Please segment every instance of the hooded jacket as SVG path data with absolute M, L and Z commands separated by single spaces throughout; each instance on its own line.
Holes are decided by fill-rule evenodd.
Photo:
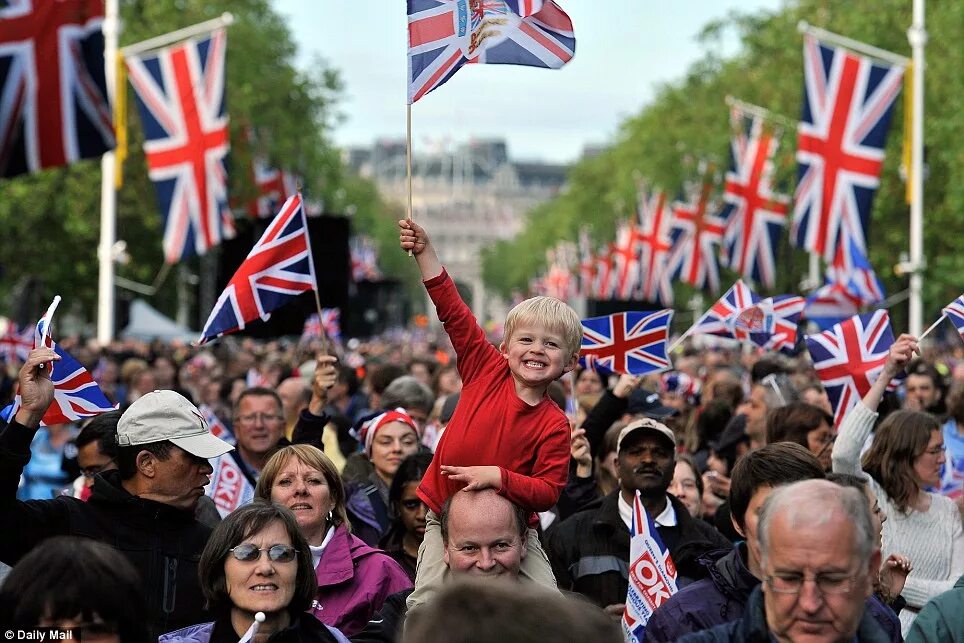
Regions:
M 0 431 L 0 523 L 8 527 L 0 530 L 0 561 L 13 566 L 35 546 L 48 537 L 62 535 L 87 537 L 110 545 L 126 556 L 140 575 L 148 609 L 148 630 L 152 640 L 162 633 L 210 619 L 203 609 L 204 601 L 198 581 L 198 561 L 211 532 L 210 528 L 197 521 L 193 512 L 132 495 L 122 487 L 119 472 L 112 470 L 97 475 L 88 502 L 64 495 L 51 500 L 17 501 L 16 491 L 20 473 L 30 457 L 29 445 L 34 431 L 14 421 Z
M 338 525 L 316 568 L 318 593 L 309 611 L 325 624 L 336 628 L 349 637 L 361 631 L 372 617 L 382 606 L 388 596 L 413 586 L 407 574 L 395 561 L 382 551 L 372 548 L 356 537 L 349 533 L 345 525 Z
M 342 633 L 319 622 L 307 614 L 301 614 L 289 627 L 274 633 L 267 639 L 268 643 L 349 643 Z M 198 624 L 165 634 L 158 638 L 158 643 L 218 643 L 222 641 L 233 643 L 239 639 L 231 626 L 229 619 L 223 618 L 217 621 Z

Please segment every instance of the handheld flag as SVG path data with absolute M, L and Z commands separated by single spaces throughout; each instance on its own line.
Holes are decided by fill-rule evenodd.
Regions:
M 638 375 L 665 370 L 671 367 L 666 344 L 673 310 L 669 309 L 653 313 L 625 312 L 582 320 L 583 336 L 580 353 L 580 361 L 584 366 L 607 370 L 615 373 Z
M 668 549 L 663 544 L 652 519 L 648 515 L 641 502 L 639 490 L 637 491 L 632 513 L 628 594 L 622 623 L 625 640 L 629 643 L 643 643 L 645 627 L 654 611 L 677 592 L 677 570 Z
M 559 69 L 574 56 L 575 40 L 571 20 L 555 1 L 546 0 L 408 0 L 408 103 L 412 104 L 450 79 L 459 68 L 466 64 L 510 64 Z
M 843 418 L 870 389 L 883 369 L 891 346 L 894 342 L 888 313 L 883 309 L 873 313 L 855 316 L 834 326 L 830 330 L 806 337 L 807 348 L 812 358 L 814 367 L 829 397 L 833 411 L 835 426 L 839 426 Z
M 259 318 L 266 320 L 272 312 L 300 294 L 317 288 L 304 210 L 301 195 L 297 194 L 289 198 L 228 283 L 207 320 L 197 344 L 203 344 L 217 337 L 244 329 L 247 323 Z
M 724 337 L 737 338 L 734 334 L 736 316 L 760 301 L 760 297 L 754 293 L 742 280 L 738 280 L 685 334 L 711 334 Z
M 942 311 L 951 321 L 964 340 L 964 296 L 963 294 L 945 307 Z

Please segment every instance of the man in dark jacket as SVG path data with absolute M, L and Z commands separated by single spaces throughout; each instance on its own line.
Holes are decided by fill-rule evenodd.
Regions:
M 30 443 L 55 394 L 46 364 L 59 358 L 52 349 L 40 348 L 32 351 L 19 376 L 21 407 L 7 426 L 0 430 L 0 524 L 7 526 L 0 531 L 0 559 L 11 566 L 45 538 L 58 535 L 72 535 L 92 538 L 115 547 L 129 559 L 140 575 L 149 611 L 149 635 L 153 641 L 159 634 L 211 619 L 203 611 L 204 600 L 197 580 L 197 564 L 211 531 L 195 519 L 194 512 L 212 470 L 207 460 L 233 448 L 211 434 L 201 414 L 189 401 L 173 391 L 155 391 L 140 398 L 123 414 L 117 425 L 118 469 L 97 474 L 88 502 L 64 496 L 51 500 L 16 501 L 16 489 L 21 472 L 30 458 Z
M 621 616 L 627 595 L 630 542 L 629 526 L 635 494 L 639 491 L 648 515 L 652 516 L 661 539 L 668 548 L 678 571 L 679 583 L 684 585 L 706 575 L 705 569 L 696 562 L 700 556 L 712 550 L 729 547 L 730 543 L 712 527 L 691 517 L 680 501 L 667 493 L 675 468 L 675 437 L 668 427 L 650 418 L 633 421 L 621 431 L 617 444 L 617 454 L 620 489 L 587 506 L 546 533 L 546 550 L 560 589 L 581 593 L 604 608 L 614 617 Z
M 680 590 L 655 611 L 646 626 L 645 634 L 647 643 L 671 643 L 690 633 L 704 630 L 741 618 L 753 589 L 760 585 L 760 548 L 757 529 L 760 508 L 774 489 L 802 480 L 825 478 L 820 462 L 805 448 L 794 443 L 782 442 L 769 445 L 747 454 L 737 462 L 732 471 L 730 494 L 731 515 L 735 529 L 746 541 L 727 551 L 712 552 L 698 561 L 706 566 L 709 576 Z M 895 614 L 876 599 L 869 598 L 867 612 L 876 617 L 889 636 L 887 640 L 900 641 L 900 626 Z
M 826 480 L 806 480 L 776 489 L 766 500 L 759 514 L 760 568 L 765 581 L 752 592 L 742 618 L 680 638 L 679 642 L 696 643 L 724 641 L 792 643 L 807 640 L 829 643 L 884 643 L 891 640 L 865 608 L 873 589 L 873 579 L 879 567 L 881 555 L 875 544 L 875 534 L 866 500 L 858 490 L 838 486 Z

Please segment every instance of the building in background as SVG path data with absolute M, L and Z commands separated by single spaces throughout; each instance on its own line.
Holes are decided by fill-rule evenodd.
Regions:
M 552 198 L 564 189 L 568 165 L 510 160 L 506 141 L 497 139 L 483 140 L 475 139 L 463 144 L 453 144 L 443 141 L 417 146 L 413 160 L 413 218 L 428 229 L 442 261 L 457 281 L 472 290 L 471 307 L 480 320 L 504 318 L 505 304 L 499 297 L 487 295 L 481 279 L 480 250 L 495 241 L 514 237 L 522 228 L 525 214 L 533 207 Z M 345 151 L 345 163 L 361 175 L 374 181 L 384 199 L 407 206 L 406 151 L 405 140 L 378 140 L 372 148 L 352 148 Z

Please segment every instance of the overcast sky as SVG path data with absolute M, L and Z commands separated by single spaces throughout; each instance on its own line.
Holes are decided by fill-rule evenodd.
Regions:
M 471 137 L 505 137 L 513 159 L 571 162 L 579 157 L 585 145 L 611 142 L 621 122 L 650 101 L 658 84 L 681 78 L 688 66 L 704 54 L 695 37 L 705 24 L 736 9 L 749 12 L 780 7 L 782 0 L 562 0 L 558 2 L 571 17 L 577 41 L 575 58 L 561 70 L 501 65 L 464 66 L 445 84 L 413 105 L 413 137 L 415 153 L 429 145 L 463 142 Z M 346 88 L 341 109 L 347 117 L 334 131 L 335 141 L 341 146 L 370 145 L 376 138 L 405 136 L 407 24 L 404 0 L 275 0 L 275 8 L 285 16 L 299 48 L 298 64 L 306 68 L 319 55 L 340 72 Z M 726 56 L 736 52 L 736 40 L 731 36 L 715 46 Z

